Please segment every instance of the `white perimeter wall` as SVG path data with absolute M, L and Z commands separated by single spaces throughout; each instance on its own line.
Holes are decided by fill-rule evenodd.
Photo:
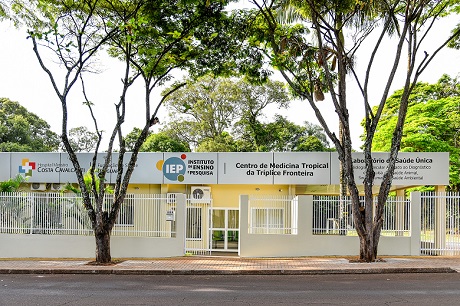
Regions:
M 16 234 L 0 234 L 0 258 L 95 258 L 95 250 L 96 248 L 94 236 L 60 235 Z M 125 237 L 111 237 L 111 256 L 114 258 L 142 258 L 183 256 L 185 251 L 185 195 L 181 201 L 178 201 L 176 209 L 176 237 L 170 238 Z
M 248 196 L 243 194 L 240 198 L 240 222 L 239 253 L 240 257 L 293 257 L 298 256 L 359 255 L 359 241 L 357 237 L 334 235 L 312 235 L 313 208 L 313 196 L 299 196 L 298 218 L 298 235 L 256 234 L 248 234 L 249 217 L 248 208 Z M 0 234 L 0 258 L 95 258 L 95 240 L 93 236 L 47 235 L 19 234 Z M 185 198 L 177 203 L 176 214 L 176 237 L 172 238 L 116 237 L 111 237 L 111 255 L 115 258 L 138 258 L 183 256 L 185 251 L 185 219 L 186 211 Z M 411 196 L 411 237 L 381 237 L 379 245 L 379 255 L 420 255 L 420 230 L 421 226 L 420 205 L 420 193 L 414 192 Z
M 240 198 L 240 224 L 239 255 L 242 257 L 288 257 L 303 256 L 352 255 L 354 256 L 359 255 L 359 237 L 332 235 L 313 235 L 312 231 L 313 213 L 313 196 L 299 196 L 298 205 L 298 235 L 262 234 L 248 234 L 249 219 L 248 196 L 243 194 Z M 420 193 L 412 193 L 411 202 L 411 237 L 386 237 L 382 236 L 379 243 L 378 252 L 379 255 L 420 255 Z

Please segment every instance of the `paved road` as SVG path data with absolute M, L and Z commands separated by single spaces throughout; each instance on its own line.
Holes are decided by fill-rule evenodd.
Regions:
M 185 305 L 337 305 L 458 305 L 460 298 L 460 273 L 418 273 L 417 274 L 315 275 L 262 275 L 258 276 L 252 275 L 207 275 L 189 276 L 131 275 L 0 275 L 0 305 L 17 305 L 21 306 L 36 305 Z

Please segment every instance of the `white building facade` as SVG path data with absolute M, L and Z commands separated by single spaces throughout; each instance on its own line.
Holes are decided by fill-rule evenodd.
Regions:
M 218 252 L 232 252 L 244 256 L 357 255 L 359 243 L 349 210 L 335 199 L 321 200 L 326 196 L 337 195 L 339 182 L 339 161 L 335 152 L 201 153 L 140 153 L 129 184 L 126 206 L 121 213 L 125 219 L 115 226 L 112 242 L 115 257 L 161 257 Z M 75 257 L 70 248 L 58 248 L 64 245 L 81 244 L 79 257 L 86 257 L 93 252 L 91 231 L 83 228 L 63 229 L 73 222 L 69 217 L 69 204 L 52 215 L 60 228 L 44 229 L 44 221 L 35 226 L 29 219 L 38 217 L 21 217 L 22 223 L 16 220 L 6 222 L 6 217 L 2 217 L 2 232 L 0 236 L 0 257 L 51 257 L 55 253 L 62 257 Z M 22 214 L 37 212 L 37 196 L 60 191 L 63 185 L 77 183 L 73 166 L 66 153 L 0 153 L 0 182 L 20 174 L 27 178 L 24 191 L 29 192 L 28 209 L 23 209 Z M 416 206 L 409 205 L 403 196 L 393 210 L 388 213 L 389 222 L 387 232 L 393 237 L 381 238 L 382 255 L 419 255 L 422 245 L 441 249 L 447 244 L 440 240 L 421 241 L 420 198 L 413 200 Z M 449 185 L 449 153 L 402 153 L 397 162 L 392 189 L 400 194 L 405 188 L 423 185 Z M 375 184 L 379 183 L 387 165 L 388 153 L 374 153 Z M 359 186 L 364 177 L 363 153 L 354 153 L 355 177 Z M 114 153 L 105 180 L 106 184 L 113 184 L 116 176 L 118 153 Z M 91 167 L 93 153 L 78 153 L 79 165 L 86 170 Z M 101 153 L 97 159 L 97 168 L 101 168 L 107 154 Z M 326 205 L 327 201 L 341 207 L 339 211 Z M 126 165 L 130 157 L 128 152 L 125 156 Z M 27 251 L 27 246 L 40 246 Z

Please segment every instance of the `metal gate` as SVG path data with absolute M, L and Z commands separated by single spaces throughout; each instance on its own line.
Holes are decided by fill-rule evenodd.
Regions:
M 185 250 L 186 254 L 201 255 L 211 255 L 211 249 L 210 245 L 211 241 L 210 228 L 210 214 L 212 210 L 212 199 L 201 199 L 187 198 L 186 226 L 186 243 Z
M 421 226 L 421 253 L 428 255 L 460 255 L 460 193 L 421 193 L 421 215 L 422 219 Z

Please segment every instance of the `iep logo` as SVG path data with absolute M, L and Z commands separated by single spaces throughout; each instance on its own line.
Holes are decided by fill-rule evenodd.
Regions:
M 184 168 L 185 167 L 181 164 L 165 164 L 164 167 L 164 172 L 170 174 L 180 174 Z M 173 162 L 177 162 L 175 161 L 170 161 Z
M 183 160 L 187 159 L 186 158 L 186 154 L 182 154 L 180 158 L 176 157 L 171 157 L 166 160 L 165 161 L 161 160 L 157 162 L 157 169 L 162 171 L 164 176 L 169 180 L 173 181 L 177 181 L 181 182 L 184 181 L 184 175 L 186 171 L 186 165 Z

